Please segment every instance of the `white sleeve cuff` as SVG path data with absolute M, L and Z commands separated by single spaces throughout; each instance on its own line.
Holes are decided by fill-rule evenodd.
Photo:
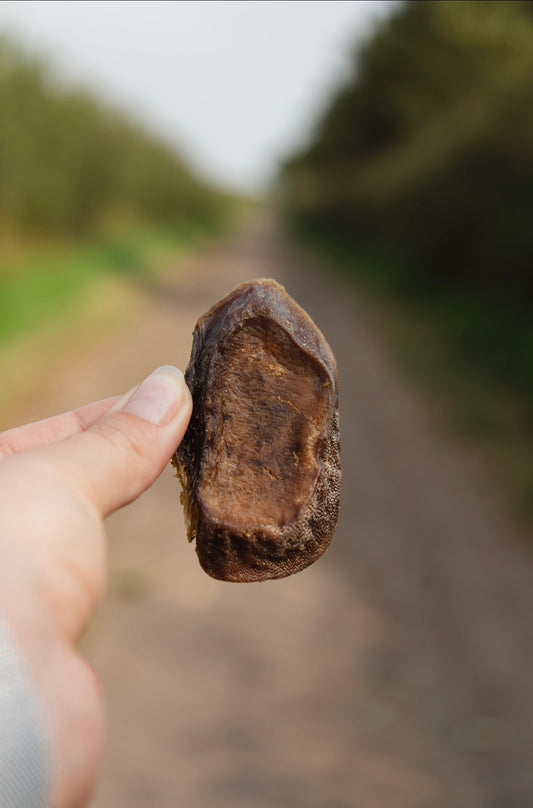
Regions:
M 0 616 L 0 808 L 50 808 L 50 769 L 45 722 L 39 700 L 23 659 L 7 623 Z

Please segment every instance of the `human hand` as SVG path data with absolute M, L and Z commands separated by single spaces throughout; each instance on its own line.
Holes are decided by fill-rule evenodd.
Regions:
M 130 393 L 91 404 L 78 410 L 0 434 L 0 616 L 5 618 L 26 662 L 40 702 L 48 735 L 54 808 L 77 808 L 86 804 L 95 781 L 103 738 L 103 714 L 100 683 L 93 671 L 79 655 L 74 645 L 87 625 L 104 591 L 106 576 L 106 544 L 103 520 L 107 515 L 138 497 L 161 473 L 184 435 L 192 409 L 191 397 L 180 372 L 167 366 L 159 369 Z

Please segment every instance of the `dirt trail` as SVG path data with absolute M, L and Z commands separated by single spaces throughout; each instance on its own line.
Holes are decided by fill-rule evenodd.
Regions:
M 93 347 L 75 366 L 61 369 L 46 406 L 50 410 L 126 389 L 155 365 L 170 362 L 186 365 L 192 328 L 198 315 L 235 283 L 254 276 L 275 276 L 306 307 L 327 336 L 337 356 L 341 375 L 344 495 L 340 525 L 331 549 L 317 565 L 290 579 L 258 585 L 231 585 L 213 581 L 200 571 L 193 548 L 186 544 L 179 501 L 179 487 L 169 471 L 135 504 L 110 519 L 110 589 L 83 646 L 103 679 L 109 711 L 109 741 L 103 774 L 92 808 L 473 808 L 530 808 L 533 804 L 533 560 L 526 540 L 480 457 L 449 434 L 419 390 L 412 388 L 394 367 L 375 320 L 348 290 L 316 273 L 305 258 L 290 250 L 271 227 L 254 228 L 198 257 L 166 284 L 153 288 L 143 318 L 122 334 Z

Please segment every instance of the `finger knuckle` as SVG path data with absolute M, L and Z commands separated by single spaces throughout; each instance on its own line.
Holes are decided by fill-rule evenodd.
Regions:
M 96 434 L 105 442 L 112 452 L 124 458 L 130 466 L 134 464 L 136 471 L 142 474 L 143 470 L 149 470 L 151 464 L 149 454 L 147 450 L 148 441 L 145 429 L 137 423 L 137 419 L 131 419 L 125 430 L 122 416 L 119 423 L 119 418 L 111 418 L 95 428 Z

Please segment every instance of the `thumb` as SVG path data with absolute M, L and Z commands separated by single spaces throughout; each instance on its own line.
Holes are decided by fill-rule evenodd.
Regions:
M 76 487 L 96 508 L 101 515 L 105 516 L 139 496 L 160 474 L 181 441 L 188 425 L 192 409 L 192 399 L 181 371 L 171 365 L 159 368 L 128 394 L 118 401 L 109 412 L 84 432 L 74 435 L 46 448 L 47 459 L 68 485 Z

